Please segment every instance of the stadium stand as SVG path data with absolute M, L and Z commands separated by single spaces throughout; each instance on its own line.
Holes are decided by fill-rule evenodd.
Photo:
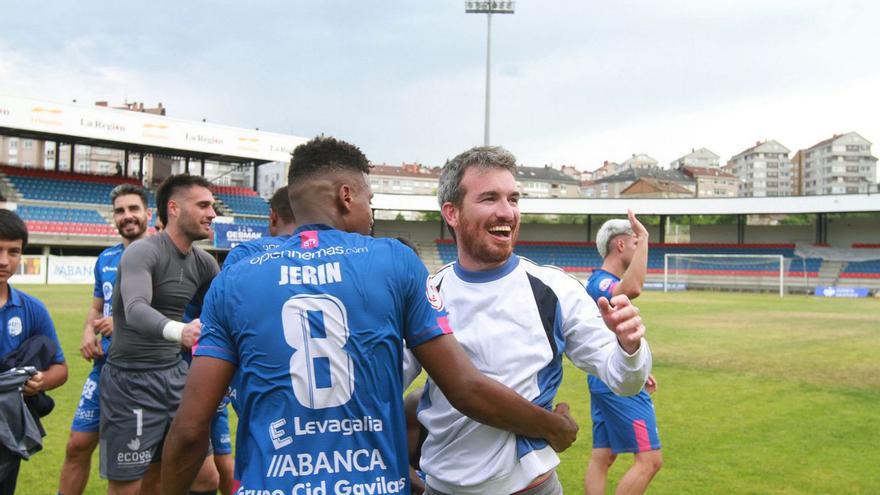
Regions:
M 269 210 L 268 203 L 253 190 L 245 187 L 233 186 L 214 186 L 215 197 L 220 200 L 227 209 L 234 215 L 255 215 L 265 217 L 269 215 Z
M 37 169 L 30 169 L 7 166 L 0 166 L 0 172 L 22 199 L 27 200 L 105 205 L 110 192 L 116 185 L 123 183 L 139 184 L 136 179 L 114 176 L 104 176 Z M 155 201 L 151 196 L 151 205 Z
M 880 279 L 880 260 L 867 261 L 849 262 L 840 273 L 840 279 Z M 853 244 L 853 249 L 880 249 L 880 244 Z
M 729 255 L 751 254 L 770 255 L 782 255 L 789 261 L 787 272 L 789 276 L 816 277 L 823 260 L 817 259 L 805 259 L 794 256 L 794 244 L 757 244 L 747 245 L 725 244 L 652 244 L 649 253 L 648 272 L 654 274 L 662 274 L 664 267 L 664 255 L 668 253 L 685 254 L 706 254 Z M 540 264 L 551 264 L 571 272 L 590 272 L 603 264 L 593 243 L 581 242 L 548 242 L 520 241 L 515 248 L 515 252 Z M 716 262 L 707 261 L 698 269 L 689 269 L 695 274 L 720 275 L 757 275 L 769 270 L 765 266 L 746 266 L 722 261 Z M 454 261 L 456 254 L 455 246 L 451 240 L 436 240 L 443 263 Z M 768 275 L 779 273 L 770 269 Z

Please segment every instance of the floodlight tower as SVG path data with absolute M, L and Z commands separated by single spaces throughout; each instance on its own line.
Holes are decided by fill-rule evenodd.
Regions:
M 484 133 L 484 145 L 488 146 L 490 142 L 490 82 L 491 60 L 491 24 L 492 14 L 513 14 L 515 7 L 515 1 L 473 1 L 469 0 L 465 2 L 465 9 L 466 13 L 487 14 L 486 76 L 485 114 Z

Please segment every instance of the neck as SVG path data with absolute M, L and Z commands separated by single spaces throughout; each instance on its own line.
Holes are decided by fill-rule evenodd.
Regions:
M 297 226 L 313 224 L 324 224 L 339 230 L 344 230 L 344 224 L 338 216 L 332 214 L 321 212 L 310 212 L 297 217 L 297 225 L 293 225 L 290 230 L 291 235 Z
M 187 253 L 192 247 L 193 241 L 175 224 L 170 225 L 164 230 L 177 248 L 183 253 Z
M 621 260 L 614 258 L 606 258 L 601 268 L 607 272 L 611 273 L 619 278 L 622 278 L 625 272 L 626 268 Z
M 297 227 L 297 224 L 293 223 L 290 224 L 285 224 L 284 226 L 280 227 L 275 236 L 291 236 Z
M 139 240 L 145 237 L 145 234 L 132 239 L 131 239 L 124 237 L 122 239 L 122 243 L 124 248 L 126 248 L 133 242 L 137 240 Z
M 9 286 L 8 281 L 0 283 L 0 307 L 5 306 L 9 299 Z

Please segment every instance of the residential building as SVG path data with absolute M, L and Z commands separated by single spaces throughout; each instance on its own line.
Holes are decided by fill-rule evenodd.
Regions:
M 695 180 L 695 196 L 712 198 L 717 197 L 736 197 L 738 193 L 738 185 L 739 181 L 737 177 L 725 171 L 718 167 L 708 167 L 682 166 L 678 170 Z
M 866 193 L 873 190 L 877 180 L 877 158 L 871 154 L 871 142 L 854 131 L 840 135 L 835 135 L 804 150 L 797 158 L 801 165 L 803 194 L 810 195 L 845 194 Z
M 631 168 L 614 175 L 594 180 L 591 184 L 583 184 L 582 196 L 589 198 L 619 198 L 624 190 L 640 179 L 652 179 L 661 181 L 665 183 L 673 183 L 689 191 L 689 196 L 694 196 L 696 189 L 696 181 L 692 178 L 677 170 L 670 170 L 655 167 L 651 168 Z
M 793 194 L 794 177 L 792 164 L 788 157 L 790 150 L 775 140 L 758 142 L 753 146 L 741 152 L 730 159 L 727 170 L 739 179 L 739 196 L 752 197 L 781 196 L 789 196 Z
M 670 163 L 670 168 L 675 169 L 679 169 L 683 167 L 718 168 L 719 164 L 720 156 L 711 151 L 706 148 L 699 148 L 677 159 Z
M 519 166 L 517 170 L 517 177 L 518 187 L 523 197 L 550 198 L 575 198 L 580 197 L 580 180 L 569 176 L 561 171 L 549 166 L 539 167 L 529 167 Z
M 625 198 L 686 198 L 693 197 L 694 192 L 674 181 L 649 177 L 640 177 L 629 186 L 621 191 L 620 197 Z
M 380 165 L 372 165 L 370 176 L 371 187 L 374 193 L 428 195 L 435 195 L 440 173 L 440 167 L 427 168 L 418 163 L 404 164 L 400 166 L 391 166 L 384 163 Z

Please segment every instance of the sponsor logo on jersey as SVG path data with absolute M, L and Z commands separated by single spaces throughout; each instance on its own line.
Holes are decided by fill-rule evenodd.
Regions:
M 108 301 L 112 299 L 113 286 L 109 281 L 102 283 L 102 290 L 105 302 L 106 301 Z
M 322 451 L 312 454 L 304 452 L 295 454 L 273 454 L 265 477 L 274 478 L 289 476 L 309 476 L 325 474 L 360 472 L 368 472 L 376 470 L 386 470 L 387 466 L 379 449 L 349 449 L 342 451 Z
M 428 301 L 433 308 L 438 311 L 442 310 L 444 306 L 441 296 L 438 290 L 432 284 L 429 276 L 426 280 L 426 297 Z
M 126 445 L 130 450 L 135 451 L 139 450 L 140 446 L 140 442 L 139 438 L 136 437 L 127 443 Z
M 136 437 L 127 443 L 126 447 L 131 451 L 127 452 L 118 452 L 116 460 L 118 465 L 138 465 L 149 464 L 152 460 L 152 454 L 150 450 L 139 451 L 141 444 L 140 439 Z
M 304 231 L 300 233 L 301 247 L 305 249 L 310 249 L 317 248 L 319 245 L 318 232 L 314 230 L 309 231 Z
M 369 248 L 365 246 L 358 246 L 345 248 L 341 246 L 330 246 L 308 251 L 301 251 L 286 249 L 269 252 L 250 258 L 249 262 L 251 265 L 262 264 L 271 260 L 277 260 L 283 258 L 287 258 L 297 260 L 309 261 L 331 256 L 343 256 L 361 254 L 365 254 L 369 252 Z
M 116 272 L 117 271 L 117 267 L 115 266 L 104 266 L 102 269 L 102 273 L 112 272 Z
M 14 316 L 8 320 L 7 324 L 8 332 L 11 337 L 15 337 L 21 334 L 23 329 L 22 322 L 18 316 Z
M 599 284 L 599 289 L 606 292 L 613 282 L 613 280 L 609 278 L 604 278 L 606 279 L 601 280 Z

